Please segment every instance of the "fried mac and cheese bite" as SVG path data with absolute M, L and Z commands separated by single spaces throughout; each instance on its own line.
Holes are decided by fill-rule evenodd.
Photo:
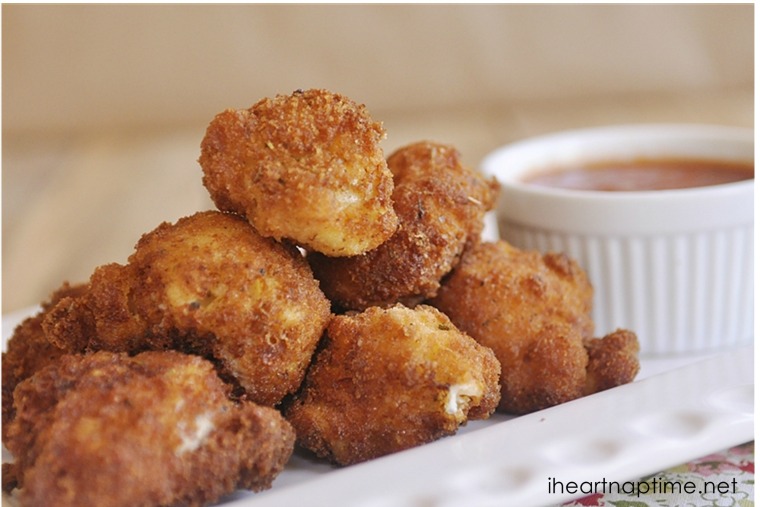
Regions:
M 386 136 L 382 124 L 372 120 L 365 107 L 341 95 L 324 90 L 313 89 L 261 100 L 248 109 L 227 110 L 217 115 L 209 125 L 201 145 L 200 164 L 203 170 L 203 181 L 218 209 L 244 214 L 263 236 L 289 239 L 306 249 L 318 251 L 330 256 L 357 255 L 376 247 L 390 237 L 396 229 L 398 221 L 391 202 L 393 182 L 379 143 Z
M 38 312 L 22 321 L 14 330 L 6 345 L 6 351 L 2 353 L 2 433 L 4 438 L 9 422 L 13 419 L 15 412 L 13 405 L 13 392 L 18 384 L 44 367 L 57 361 L 66 351 L 51 343 L 47 338 L 42 327 L 42 323 L 51 309 L 64 297 L 75 297 L 85 292 L 86 288 L 85 284 L 73 285 L 65 283 L 50 296 L 48 301 L 43 302 Z
M 245 402 L 237 405 L 229 400 L 226 386 L 217 376 L 211 363 L 201 358 L 171 351 L 143 353 L 135 356 L 101 351 L 93 354 L 64 356 L 20 384 L 15 393 L 17 414 L 8 431 L 7 447 L 16 457 L 8 472 L 14 474 L 21 504 L 26 506 L 91 507 L 173 505 L 205 506 L 240 488 L 259 490 L 269 488 L 292 454 L 295 436 L 292 428 L 277 410 Z
M 532 412 L 578 398 L 586 394 L 632 381 L 638 371 L 637 342 L 634 333 L 620 331 L 616 338 L 593 339 L 594 326 L 591 316 L 593 289 L 584 272 L 577 263 L 563 254 L 522 251 L 503 241 L 492 243 L 482 243 L 469 250 L 443 285 L 437 297 L 428 302 L 449 316 L 454 324 L 482 344 L 493 350 L 502 365 L 500 410 L 517 414 Z M 590 363 L 587 348 L 592 351 Z
M 274 406 L 286 395 L 297 390 L 330 315 L 330 304 L 319 288 L 306 261 L 297 249 L 261 236 L 242 217 L 216 211 L 205 211 L 180 219 L 174 224 L 164 223 L 141 238 L 126 265 L 111 264 L 100 267 L 92 275 L 86 293 L 78 297 L 63 298 L 43 322 L 50 340 L 73 352 L 104 350 L 135 353 L 144 350 L 174 349 L 207 357 L 215 362 L 224 378 L 238 384 L 247 398 L 263 405 Z
M 400 221 L 399 229 L 388 241 L 363 255 L 343 258 L 332 258 L 315 253 L 308 257 L 315 274 L 328 297 L 343 309 L 362 310 L 372 306 L 386 306 L 401 302 L 410 306 L 435 295 L 440 285 L 440 280 L 456 265 L 467 245 L 478 243 L 484 224 L 484 214 L 494 206 L 498 187 L 495 180 L 489 180 L 463 164 L 459 152 L 452 146 L 429 142 L 419 142 L 399 149 L 388 158 L 388 166 L 394 175 L 393 204 Z
M 418 305 L 414 310 L 397 304 L 389 308 L 372 307 L 361 313 L 334 317 L 328 327 L 324 344 L 309 371 L 302 390 L 285 408 L 285 416 L 295 428 L 299 444 L 319 456 L 339 465 L 353 464 L 423 444 L 453 433 L 469 419 L 487 419 L 496 408 L 499 398 L 499 364 L 492 352 L 458 330 L 445 315 L 430 306 Z

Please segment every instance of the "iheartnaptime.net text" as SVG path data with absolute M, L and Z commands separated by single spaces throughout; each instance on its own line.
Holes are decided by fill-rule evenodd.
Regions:
M 621 494 L 638 497 L 645 495 L 670 494 L 729 494 L 736 493 L 737 484 L 735 479 L 728 481 L 705 481 L 699 484 L 689 480 L 681 482 L 652 478 L 642 481 L 609 481 L 605 479 L 594 481 L 584 481 L 560 480 L 554 477 L 548 477 L 548 494 L 590 495 L 595 494 Z

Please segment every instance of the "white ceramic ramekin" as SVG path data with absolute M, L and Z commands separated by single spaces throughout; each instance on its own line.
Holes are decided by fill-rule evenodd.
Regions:
M 753 217 L 754 180 L 689 189 L 627 192 L 582 191 L 547 188 L 525 183 L 522 179 L 531 172 L 575 164 L 646 158 L 680 158 L 754 162 L 754 138 L 752 130 L 720 126 L 667 124 L 663 125 L 625 125 L 563 132 L 521 141 L 503 147 L 488 155 L 480 166 L 484 173 L 495 176 L 503 186 L 497 211 L 500 237 L 520 248 L 544 251 L 565 251 L 586 269 L 595 290 L 593 316 L 599 336 L 620 327 L 634 330 L 639 336 L 642 355 L 656 356 L 705 351 L 748 342 L 753 340 Z

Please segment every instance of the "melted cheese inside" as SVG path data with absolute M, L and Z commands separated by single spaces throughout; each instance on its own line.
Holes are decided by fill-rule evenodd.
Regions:
M 180 455 L 186 452 L 190 452 L 195 450 L 199 447 L 214 428 L 214 424 L 212 418 L 213 414 L 207 412 L 195 417 L 195 427 L 194 431 L 182 431 L 185 429 L 180 427 L 179 435 L 182 443 L 175 449 L 175 454 Z
M 466 383 L 456 384 L 450 386 L 445 405 L 446 414 L 462 417 L 464 416 L 463 410 L 472 398 L 482 396 L 482 391 L 478 385 L 475 382 L 471 381 Z

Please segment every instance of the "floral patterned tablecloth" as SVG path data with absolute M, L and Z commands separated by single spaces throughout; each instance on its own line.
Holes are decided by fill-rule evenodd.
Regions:
M 745 507 L 754 506 L 754 441 L 744 444 L 691 461 L 630 483 L 640 487 L 640 491 L 631 490 L 598 492 L 563 504 L 563 507 Z M 646 494 L 642 490 L 650 490 Z

